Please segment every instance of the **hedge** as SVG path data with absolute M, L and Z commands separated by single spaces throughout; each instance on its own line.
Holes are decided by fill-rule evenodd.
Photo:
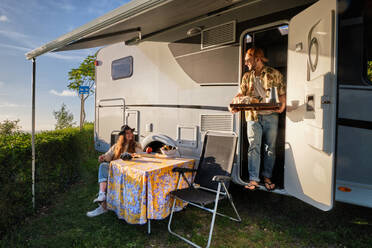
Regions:
M 93 139 L 93 124 L 87 124 L 81 133 L 78 128 L 71 128 L 55 131 L 42 132 L 36 135 L 35 144 L 36 150 L 35 192 L 36 210 L 51 203 L 56 193 L 66 190 L 68 186 L 79 178 L 80 171 L 79 166 L 83 165 L 83 161 L 95 154 Z M 19 133 L 14 135 L 0 136 L 0 238 L 10 228 L 22 223 L 24 219 L 34 213 L 32 205 L 32 179 L 31 134 Z

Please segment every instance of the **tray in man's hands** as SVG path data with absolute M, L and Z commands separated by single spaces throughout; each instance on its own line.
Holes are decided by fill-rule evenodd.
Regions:
M 281 103 L 252 103 L 250 104 L 230 104 L 230 107 L 239 111 L 250 110 L 276 110 L 280 109 L 281 105 Z

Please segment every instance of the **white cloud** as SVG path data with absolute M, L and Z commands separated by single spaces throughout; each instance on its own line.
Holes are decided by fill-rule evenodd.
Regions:
M 0 43 L 0 47 L 3 47 L 12 49 L 19 50 L 25 52 L 27 52 L 31 50 L 31 49 L 24 47 L 12 45 Z
M 0 103 L 0 108 L 4 108 L 17 107 L 24 107 L 21 105 L 15 104 L 7 102 L 2 102 L 4 103 Z
M 19 32 L 4 30 L 0 30 L 0 35 L 16 40 L 24 39 L 28 39 L 29 37 L 29 36 Z
M 55 7 L 66 11 L 73 11 L 77 8 L 71 4 L 70 4 L 66 2 L 50 1 L 49 3 Z
M 14 120 L 18 119 L 18 116 L 6 114 L 0 114 L 0 122 L 6 120 Z
M 43 56 L 45 56 L 58 59 L 66 60 L 70 60 L 83 61 L 85 57 L 73 55 L 66 55 L 49 52 L 49 53 L 44 54 Z M 25 47 L 12 45 L 0 43 L 0 47 L 8 48 L 21 51 L 24 52 L 29 52 L 33 49 L 29 48 L 27 48 Z
M 0 15 L 0 22 L 9 22 L 9 21 L 8 17 L 4 15 Z
M 51 94 L 59 96 L 77 96 L 77 93 L 75 91 L 65 90 L 64 90 L 61 92 L 60 93 L 53 89 L 49 91 Z
M 44 55 L 46 56 L 58 59 L 69 60 L 74 60 L 83 61 L 84 59 L 84 57 L 72 55 L 65 55 L 52 52 L 50 52 Z
M 34 48 L 39 46 L 43 43 L 41 42 L 35 42 L 33 38 L 33 37 L 30 36 L 19 32 L 6 30 L 2 29 L 4 30 L 0 30 L 0 36 L 6 37 L 7 38 L 13 40 L 12 44 L 20 44 L 24 47 L 26 47 L 29 49 L 27 50 L 32 50 L 31 47 Z

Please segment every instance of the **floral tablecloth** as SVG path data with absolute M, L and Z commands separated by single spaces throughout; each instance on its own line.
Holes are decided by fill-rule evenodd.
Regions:
M 107 194 L 107 207 L 116 213 L 119 219 L 123 219 L 132 224 L 142 224 L 146 223 L 148 219 L 164 219 L 169 215 L 173 201 L 170 196 L 169 192 L 175 190 L 177 185 L 178 174 L 172 172 L 172 168 L 177 167 L 181 167 L 192 168 L 194 164 L 194 159 L 177 158 L 173 159 L 165 158 L 160 158 L 140 157 L 129 161 L 117 160 L 111 162 L 109 172 Z M 181 180 L 179 188 L 184 188 L 188 186 L 181 176 Z M 182 209 L 184 205 L 177 200 L 176 205 L 178 210 Z M 191 173 L 185 173 L 189 180 L 191 179 Z

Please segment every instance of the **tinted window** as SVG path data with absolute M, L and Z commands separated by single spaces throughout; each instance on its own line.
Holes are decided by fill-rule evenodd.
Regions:
M 365 37 L 364 46 L 366 59 L 365 60 L 366 65 L 365 63 L 366 68 L 365 73 L 366 71 L 366 77 L 369 82 L 372 83 L 372 44 L 371 46 L 372 40 L 372 1 L 366 1 L 365 12 L 365 19 L 364 17 L 365 23 L 364 27 L 365 33 Z
M 366 66 L 365 59 L 366 61 L 365 26 L 365 5 L 367 1 L 339 1 L 338 10 L 340 23 L 339 21 L 338 46 L 338 80 L 340 85 L 365 86 L 366 77 L 365 70 Z
M 127 57 L 116 60 L 112 62 L 111 73 L 113 81 L 114 80 L 131 77 L 133 73 L 133 59 L 132 55 Z

